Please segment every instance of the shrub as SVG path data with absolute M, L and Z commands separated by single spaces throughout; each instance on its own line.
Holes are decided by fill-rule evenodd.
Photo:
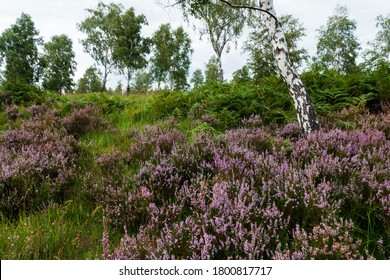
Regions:
M 76 162 L 78 150 L 78 146 L 73 137 L 67 136 L 58 124 L 58 121 L 50 111 L 42 117 L 25 122 L 18 129 L 10 129 L 2 133 L 0 137 L 0 187 L 1 191 L 0 206 L 2 214 L 6 217 L 15 218 L 20 211 L 27 211 L 35 209 L 39 206 L 45 205 L 50 201 L 61 201 L 73 191 L 72 184 L 76 171 Z
M 68 133 L 73 136 L 78 137 L 92 131 L 97 130 L 103 130 L 109 127 L 109 123 L 105 119 L 100 116 L 100 111 L 95 107 L 88 105 L 81 109 L 77 109 L 68 116 L 63 118 L 62 123 Z
M 122 215 L 107 214 L 106 227 L 122 221 L 126 229 L 120 244 L 113 247 L 108 246 L 108 229 L 104 233 L 104 258 L 119 259 L 333 259 L 390 258 L 389 172 L 390 160 L 388 154 L 390 143 L 378 122 L 372 122 L 370 126 L 363 124 L 361 129 L 343 131 L 339 129 L 322 130 L 305 137 L 295 123 L 272 132 L 263 127 L 235 129 L 218 136 L 200 132 L 193 140 L 179 137 L 180 141 L 169 140 L 169 149 L 156 141 L 143 145 L 141 156 L 134 157 L 140 162 L 133 181 L 129 176 L 124 184 L 108 191 L 114 198 L 120 191 L 122 200 L 114 199 L 102 204 L 115 202 Z M 157 129 L 158 138 L 166 134 L 177 137 Z

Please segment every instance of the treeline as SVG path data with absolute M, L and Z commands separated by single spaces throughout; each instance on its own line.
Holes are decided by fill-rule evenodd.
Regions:
M 70 92 L 75 90 L 79 92 L 86 92 L 107 91 L 106 85 L 108 76 L 114 72 L 122 74 L 126 79 L 126 91 L 130 92 L 131 84 L 138 91 L 146 90 L 153 82 L 169 84 L 170 88 L 179 89 L 186 88 L 192 50 L 190 37 L 181 26 L 175 29 L 169 24 L 162 24 L 151 38 L 143 37 L 141 33 L 142 27 L 148 24 L 145 15 L 136 15 L 134 8 L 126 9 L 121 5 L 112 3 L 107 5 L 100 1 L 95 9 L 87 9 L 88 16 L 83 22 L 76 24 L 78 29 L 86 34 L 86 38 L 81 41 L 85 51 L 95 60 L 95 65 L 88 68 L 76 85 L 73 80 L 77 64 L 74 53 L 72 40 L 66 35 L 53 36 L 49 42 L 44 42 L 31 17 L 24 13 L 17 19 L 16 23 L 2 33 L 0 39 L 0 64 L 4 70 L 1 76 L 1 84 L 5 91 L 33 90 L 37 87 L 47 90 L 61 92 Z M 150 65 L 150 73 L 144 71 Z
M 169 24 L 162 24 L 151 37 L 144 37 L 141 29 L 149 23 L 144 15 L 137 15 L 134 8 L 125 9 L 121 4 L 99 2 L 95 9 L 87 9 L 87 17 L 77 25 L 78 30 L 83 32 L 87 36 L 81 42 L 85 51 L 95 60 L 95 64 L 87 69 L 82 78 L 75 83 L 73 79 L 77 66 L 72 40 L 65 34 L 53 36 L 49 42 L 44 42 L 35 26 L 31 16 L 23 13 L 14 24 L 3 32 L 0 37 L 1 92 L 36 92 L 40 89 L 59 92 L 91 92 L 106 91 L 108 76 L 114 73 L 120 73 L 125 79 L 125 85 L 119 82 L 115 92 L 149 92 L 154 84 L 159 88 L 165 87 L 175 90 L 188 90 L 191 84 L 194 89 L 216 81 L 224 82 L 221 57 L 229 43 L 234 43 L 239 37 L 244 27 L 249 26 L 252 30 L 244 45 L 243 49 L 250 55 L 246 65 L 234 73 L 232 82 L 260 84 L 267 78 L 277 75 L 273 54 L 263 23 L 258 16 L 245 14 L 245 24 L 234 23 L 231 18 L 236 18 L 237 10 L 215 4 L 207 13 L 203 13 L 204 5 L 190 12 L 183 6 L 183 11 L 187 18 L 195 17 L 203 23 L 198 29 L 200 34 L 208 36 L 216 54 L 207 62 L 205 71 L 198 69 L 189 77 L 192 49 L 190 37 L 181 26 L 174 30 Z M 350 79 L 368 80 L 362 85 L 357 85 L 367 89 L 364 93 L 378 93 L 381 99 L 389 99 L 390 16 L 377 16 L 377 31 L 374 40 L 369 42 L 367 50 L 363 50 L 355 34 L 357 22 L 349 18 L 348 9 L 339 5 L 318 32 L 317 52 L 312 58 L 298 43 L 305 37 L 305 29 L 299 20 L 290 15 L 281 16 L 280 21 L 284 28 L 290 52 L 290 59 L 297 68 L 303 69 L 309 87 L 313 84 L 317 91 L 328 91 L 336 94 L 331 87 L 339 84 L 328 77 L 333 77 L 338 81 L 345 78 L 341 83 L 347 83 Z M 216 34 L 225 34 L 226 41 L 213 40 Z M 217 18 L 224 18 L 223 25 Z

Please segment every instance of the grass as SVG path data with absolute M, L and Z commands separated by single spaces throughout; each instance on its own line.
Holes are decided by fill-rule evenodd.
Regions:
M 68 201 L 62 205 L 50 205 L 43 210 L 27 216 L 23 214 L 16 223 L 6 222 L 0 223 L 0 259 L 16 259 L 20 260 L 25 259 L 35 260 L 42 259 L 62 260 L 71 259 L 98 259 L 101 254 L 101 247 L 100 245 L 102 229 L 102 210 L 98 208 L 93 209 L 92 205 L 86 205 L 84 201 Z
M 69 200 L 61 205 L 56 204 L 42 205 L 41 210 L 33 213 L 21 215 L 16 221 L 11 222 L 3 218 L 0 223 L 0 259 L 15 259 L 20 260 L 27 259 L 34 260 L 59 259 L 63 260 L 70 259 L 100 259 L 102 252 L 101 244 L 103 229 L 103 210 L 87 200 L 80 198 Z M 74 94 L 66 96 L 63 100 L 55 105 L 60 115 L 67 115 L 75 108 L 80 108 L 88 104 L 97 105 L 101 110 L 102 115 L 111 123 L 112 129 L 100 131 L 93 131 L 81 136 L 80 141 L 82 145 L 93 157 L 110 152 L 114 149 L 125 151 L 129 146 L 127 132 L 132 128 L 140 129 L 147 124 L 152 124 L 157 121 L 150 112 L 150 96 L 144 95 L 133 95 L 132 96 L 100 94 Z M 4 112 L 0 112 L 0 131 L 6 130 L 8 126 L 8 117 Z M 78 179 L 76 188 L 83 189 L 83 181 Z M 115 232 L 109 235 L 115 240 Z
M 60 205 L 56 204 L 42 205 L 41 210 L 28 214 L 21 215 L 17 221 L 11 222 L 4 219 L 0 221 L 0 259 L 81 259 L 98 259 L 102 256 L 103 210 L 90 201 L 79 196 Z M 154 93 L 150 95 L 132 95 L 128 96 L 101 94 L 73 94 L 65 97 L 61 102 L 56 105 L 60 115 L 68 115 L 74 107 L 79 108 L 88 104 L 96 105 L 101 111 L 102 116 L 108 120 L 112 126 L 109 130 L 88 132 L 80 137 L 81 145 L 94 157 L 109 153 L 114 149 L 123 152 L 127 151 L 132 141 L 129 136 L 129 131 L 133 129 L 141 130 L 145 125 L 151 125 L 155 124 L 173 126 L 184 132 L 191 138 L 201 132 L 210 132 L 216 134 L 220 133 L 207 123 L 188 117 L 176 108 L 178 112 L 176 118 L 159 119 L 160 113 L 153 108 L 153 101 L 159 93 Z M 377 247 L 378 233 L 384 230 L 371 218 L 377 209 L 366 209 L 361 212 L 367 215 L 359 218 L 363 223 L 356 228 L 356 236 L 360 237 L 364 243 L 365 248 L 372 251 L 374 247 Z M 226 123 L 222 123 L 222 127 L 229 127 L 230 123 L 234 124 L 237 118 L 230 110 L 222 109 L 217 113 Z M 0 111 L 0 132 L 6 130 L 9 122 L 5 113 Z M 120 235 L 116 236 L 114 232 L 110 232 L 110 240 L 114 243 L 119 243 Z M 84 181 L 76 180 L 76 189 L 83 189 Z M 351 128 L 354 123 L 346 121 L 338 125 Z M 285 120 L 289 117 L 273 115 L 274 121 L 278 119 Z M 94 166 L 86 163 L 89 168 Z M 382 249 L 388 251 L 389 247 Z M 171 112 L 173 117 L 176 112 Z M 355 214 L 351 211 L 351 217 Z M 280 115 L 285 113 L 281 110 Z M 193 112 L 189 108 L 188 112 Z

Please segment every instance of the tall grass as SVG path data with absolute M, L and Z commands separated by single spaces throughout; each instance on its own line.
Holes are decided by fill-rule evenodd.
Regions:
M 388 120 L 389 111 L 384 109 L 380 115 L 372 115 L 363 107 L 373 99 L 357 79 L 344 83 L 339 75 L 333 90 L 326 86 L 332 84 L 332 74 L 325 77 L 306 77 L 322 117 L 322 131 L 306 138 L 294 122 L 295 112 L 285 86 L 275 77 L 266 78 L 261 85 L 241 84 L 212 84 L 187 92 L 164 91 L 143 95 L 123 95 L 103 93 L 57 96 L 49 94 L 45 103 L 40 92 L 37 102 L 31 101 L 32 95 L 22 100 L 20 94 L 0 108 L 0 143 L 1 153 L 0 186 L 3 190 L 0 199 L 2 210 L 0 224 L 0 258 L 5 259 L 85 259 L 108 258 L 307 258 L 390 258 L 388 212 L 389 180 L 386 169 L 390 132 Z M 357 104 L 353 109 L 333 112 Z M 10 193 L 14 204 L 8 205 Z
M 71 259 L 99 259 L 102 252 L 100 242 L 103 229 L 102 224 L 102 209 L 96 208 L 85 201 L 68 201 L 61 205 L 51 204 L 43 207 L 43 209 L 32 214 L 21 214 L 17 222 L 9 222 L 3 221 L 0 225 L 0 259 L 20 259 L 43 260 L 49 259 L 53 260 L 60 259 L 64 260 Z

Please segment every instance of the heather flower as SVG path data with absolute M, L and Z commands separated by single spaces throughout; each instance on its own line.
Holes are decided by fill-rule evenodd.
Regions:
M 354 130 L 326 129 L 304 136 L 297 124 L 291 124 L 275 131 L 261 127 L 243 128 L 227 131 L 222 135 L 214 136 L 207 133 L 198 133 L 193 139 L 189 139 L 179 132 L 155 127 L 146 127 L 144 131 L 131 133 L 135 144 L 125 156 L 125 163 L 132 167 L 133 174 L 126 174 L 125 168 L 121 169 L 124 174 L 116 183 L 105 174 L 101 203 L 105 206 L 108 224 L 116 228 L 126 228 L 123 238 L 116 248 L 112 248 L 110 258 L 125 259 L 365 259 L 374 257 L 389 258 L 390 198 L 390 159 L 389 155 L 390 141 L 377 120 L 371 120 L 372 127 L 357 118 L 359 128 Z M 371 226 L 379 233 L 368 249 L 358 232 L 364 232 Z
M 71 192 L 72 184 L 76 171 L 76 166 L 78 150 L 77 144 L 73 137 L 65 135 L 61 129 L 55 125 L 56 121 L 53 113 L 49 112 L 41 118 L 23 123 L 20 128 L 7 130 L 0 135 L 0 186 L 1 192 L 0 203 L 0 207 L 4 215 L 11 217 L 17 215 L 20 210 L 27 210 L 34 209 L 43 202 L 45 203 L 52 200 L 59 201 Z
M 243 126 L 247 128 L 261 127 L 259 126 L 261 126 L 263 122 L 261 116 L 257 115 L 251 115 L 251 116 L 247 118 L 243 118 L 241 121 Z
M 15 120 L 21 116 L 20 112 L 19 114 L 19 109 L 17 105 L 13 105 L 9 106 L 5 108 L 5 112 L 7 116 L 10 120 Z
M 62 119 L 62 124 L 68 133 L 73 136 L 78 137 L 88 132 L 95 130 L 103 130 L 109 127 L 109 123 L 104 118 L 100 117 L 99 110 L 95 107 L 88 105 L 81 109 L 77 109 L 68 116 Z

